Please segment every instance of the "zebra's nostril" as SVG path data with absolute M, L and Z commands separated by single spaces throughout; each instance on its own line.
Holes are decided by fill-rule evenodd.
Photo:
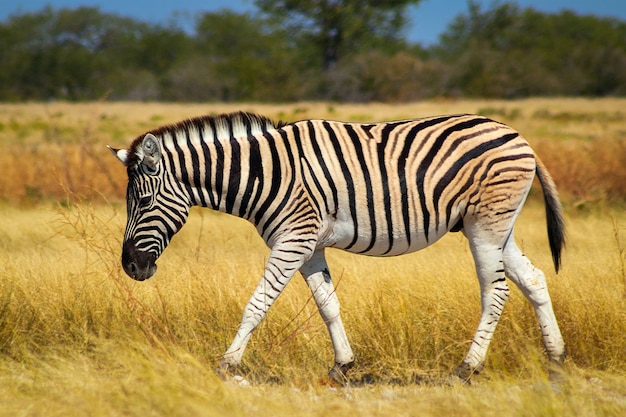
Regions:
M 128 266 L 128 269 L 132 277 L 136 277 L 138 272 L 138 268 L 136 263 L 135 262 L 131 262 Z

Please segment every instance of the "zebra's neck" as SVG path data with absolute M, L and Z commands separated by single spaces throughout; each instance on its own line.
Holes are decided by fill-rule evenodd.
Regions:
M 179 124 L 176 129 L 162 132 L 163 145 L 169 172 L 172 178 L 189 197 L 190 205 L 199 205 L 246 218 L 253 214 L 251 209 L 261 196 L 264 175 L 261 154 L 265 149 L 263 135 L 267 132 L 276 129 L 269 120 L 259 116 L 238 113 L 217 118 L 207 118 L 193 123 Z

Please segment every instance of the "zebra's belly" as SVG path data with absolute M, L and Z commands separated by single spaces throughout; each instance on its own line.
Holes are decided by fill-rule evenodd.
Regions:
M 373 256 L 395 256 L 420 250 L 434 243 L 447 233 L 448 229 L 445 224 L 430 228 L 427 233 L 423 230 L 411 230 L 408 234 L 404 228 L 394 228 L 390 230 L 385 227 L 364 227 L 360 228 L 351 221 L 335 221 L 331 228 L 323 231 L 318 243 L 318 248 L 331 247 L 342 249 L 349 252 Z

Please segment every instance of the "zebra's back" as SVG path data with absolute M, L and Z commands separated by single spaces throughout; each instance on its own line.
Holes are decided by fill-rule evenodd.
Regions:
M 500 213 L 517 208 L 526 196 L 535 171 L 534 154 L 525 140 L 510 127 L 480 116 L 458 115 L 386 123 L 366 124 L 316 120 L 302 121 L 283 127 L 299 148 L 302 180 L 320 212 L 323 224 L 318 245 L 336 247 L 353 252 L 371 255 L 396 255 L 421 249 L 433 243 L 454 227 L 471 220 L 479 214 Z

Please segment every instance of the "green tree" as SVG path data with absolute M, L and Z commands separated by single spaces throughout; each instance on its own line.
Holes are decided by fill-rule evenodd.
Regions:
M 91 97 L 99 92 L 93 90 L 92 77 L 95 72 L 107 70 L 111 66 L 106 62 L 100 62 L 94 58 L 106 48 L 105 38 L 117 30 L 129 27 L 129 20 L 120 18 L 108 19 L 95 8 L 62 9 L 58 11 L 46 6 L 42 11 L 10 17 L 0 35 L 2 76 L 8 83 L 3 82 L 2 95 L 6 97 L 15 97 L 40 99 L 57 98 L 77 99 Z
M 103 13 L 97 8 L 83 7 L 55 10 L 49 6 L 40 11 L 11 16 L 0 28 L 0 99 L 94 99 L 110 92 L 114 98 L 158 98 L 160 77 L 190 50 L 188 36 L 178 29 L 151 25 L 113 14 Z M 153 80 L 148 85 L 145 80 Z
M 270 25 L 266 20 L 246 13 L 241 14 L 226 10 L 217 12 L 205 13 L 198 18 L 196 25 L 196 42 L 197 48 L 193 63 L 182 63 L 181 67 L 171 73 L 173 84 L 181 88 L 171 92 L 189 90 L 191 84 L 197 86 L 192 94 L 197 99 L 222 100 L 220 101 L 241 100 L 269 101 L 274 100 L 294 100 L 300 98 L 298 94 L 301 89 L 298 85 L 299 74 L 297 61 L 293 59 L 293 51 L 284 32 Z
M 189 61 L 193 55 L 195 45 L 193 39 L 181 29 L 173 25 L 167 26 L 142 24 L 132 32 L 133 40 L 126 46 L 118 44 L 119 49 L 111 49 L 111 59 L 118 63 L 111 74 L 113 78 L 112 83 L 118 88 L 112 92 L 113 98 L 142 99 L 169 99 L 168 91 L 171 87 L 169 76 L 172 71 L 183 63 Z
M 405 14 L 408 4 L 418 4 L 421 0 L 256 0 L 255 3 L 261 11 L 269 16 L 302 42 L 306 42 L 318 51 L 324 69 L 328 70 L 334 68 L 341 58 L 350 51 L 361 51 L 378 43 L 393 43 L 399 41 L 407 21 Z
M 194 33 L 185 32 L 174 22 L 166 27 L 102 12 L 97 8 L 54 9 L 48 6 L 37 12 L 13 15 L 0 24 L 0 100 L 95 99 L 104 95 L 117 100 L 219 100 L 292 101 L 296 100 L 389 101 L 415 100 L 438 95 L 456 95 L 494 97 L 520 97 L 532 95 L 626 95 L 626 22 L 616 19 L 582 16 L 569 12 L 546 14 L 511 3 L 497 3 L 485 10 L 470 0 L 468 12 L 458 16 L 441 37 L 438 45 L 427 49 L 406 43 L 402 38 L 406 7 L 420 0 L 255 0 L 261 14 L 239 14 L 227 10 L 199 15 Z
M 556 14 L 545 14 L 529 8 L 523 9 L 512 3 L 497 4 L 490 9 L 482 10 L 476 2 L 470 2 L 468 14 L 459 15 L 441 37 L 434 53 L 448 65 L 449 90 L 463 94 L 492 97 L 516 97 L 534 95 L 594 95 L 623 94 L 626 89 L 626 23 L 617 19 L 583 16 L 567 11 Z

